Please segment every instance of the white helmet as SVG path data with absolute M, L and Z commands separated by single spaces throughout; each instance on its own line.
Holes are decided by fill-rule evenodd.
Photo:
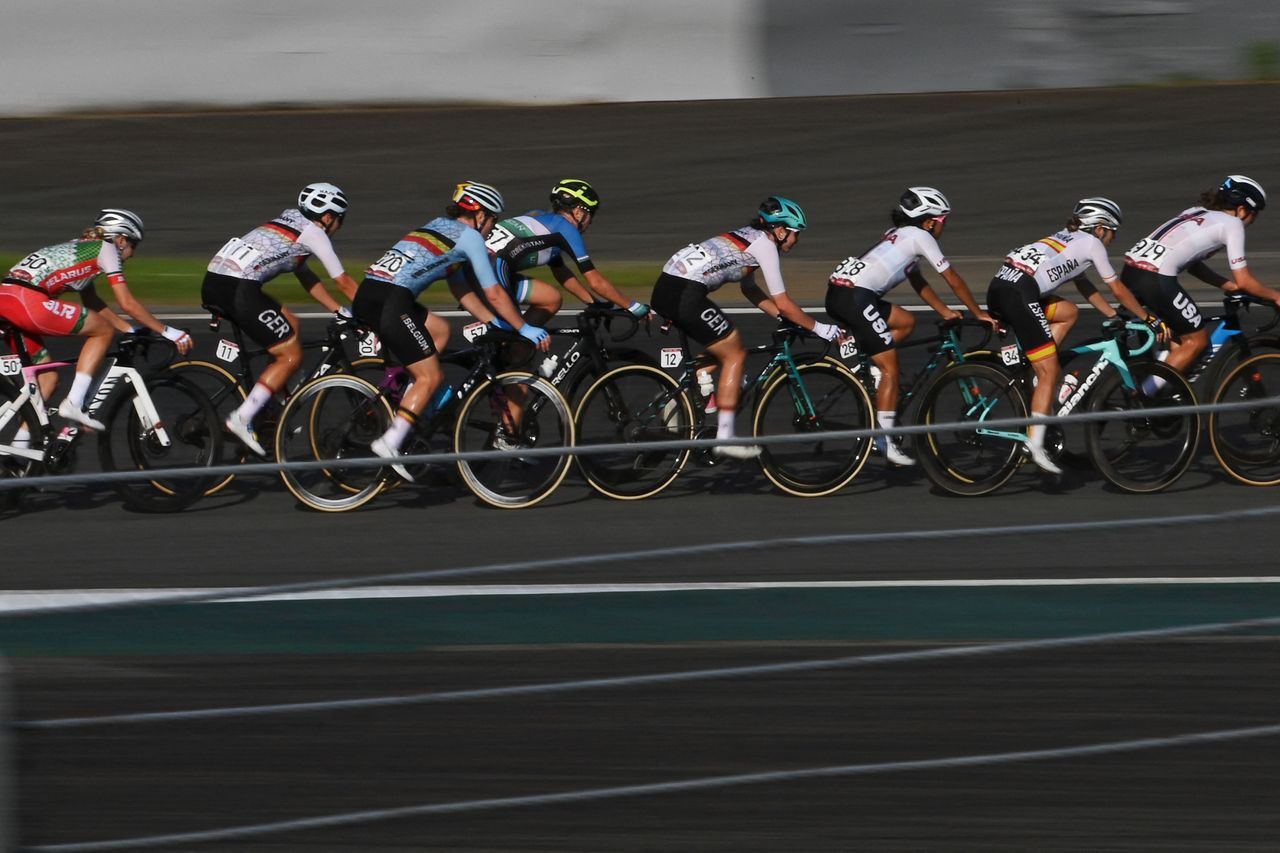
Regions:
M 130 211 L 123 209 L 103 209 L 100 213 L 94 224 L 108 236 L 123 236 L 135 242 L 140 242 L 144 235 L 144 226 L 141 217 Z
M 1080 220 L 1082 226 L 1086 228 L 1102 226 L 1116 230 L 1122 223 L 1122 213 L 1118 204 L 1106 197 L 1091 197 L 1079 200 L 1073 211 L 1073 215 Z
M 946 215 L 951 211 L 950 203 L 940 191 L 931 187 L 919 186 L 909 188 L 902 194 L 899 204 L 899 210 L 908 217 L 912 219 L 923 217 L 934 217 Z
M 504 199 L 498 190 L 491 185 L 470 181 L 463 181 L 457 185 L 452 196 L 452 201 L 464 210 L 471 212 L 483 209 L 495 215 L 502 214 L 504 207 Z
M 298 199 L 298 208 L 308 219 L 317 220 L 327 212 L 332 212 L 341 217 L 345 216 L 349 206 L 345 195 L 341 189 L 333 184 L 325 182 L 318 182 L 307 185 L 300 193 Z

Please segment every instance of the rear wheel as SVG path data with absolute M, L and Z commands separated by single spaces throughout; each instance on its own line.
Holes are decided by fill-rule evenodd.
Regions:
M 1191 387 L 1179 373 L 1162 362 L 1133 362 L 1128 365 L 1136 388 L 1127 388 L 1119 371 L 1108 371 L 1089 395 L 1088 412 L 1132 412 L 1135 417 L 1091 422 L 1086 425 L 1086 446 L 1096 469 L 1109 481 L 1127 492 L 1144 493 L 1160 491 L 1175 482 L 1190 467 L 1200 435 L 1199 417 L 1194 413 L 1161 413 L 1163 409 L 1194 405 L 1195 397 Z M 1144 386 L 1161 385 L 1158 391 L 1144 391 Z
M 584 394 L 578 407 L 575 420 L 580 448 L 604 444 L 638 444 L 636 449 L 617 452 L 580 454 L 577 458 L 577 465 L 588 483 L 601 494 L 620 500 L 637 500 L 657 494 L 674 481 L 689 459 L 690 448 L 645 449 L 644 443 L 689 440 L 693 434 L 695 417 L 691 402 L 676 380 L 660 369 L 645 365 L 629 365 L 614 369 L 598 379 Z
M 1238 481 L 1249 485 L 1268 486 L 1280 483 L 1280 405 L 1273 400 L 1280 395 L 1280 353 L 1266 353 L 1242 362 L 1226 375 L 1216 392 L 1214 404 L 1251 404 L 1246 408 L 1211 412 L 1208 419 L 1208 428 L 1212 450 L 1223 470 Z
M 237 378 L 231 373 L 215 363 L 193 360 L 176 362 L 168 368 L 168 372 L 192 383 L 208 397 L 216 415 L 216 422 L 223 435 L 221 457 L 218 464 L 234 464 L 246 462 L 251 455 L 249 450 L 222 426 L 228 415 L 242 404 L 247 395 Z M 215 480 L 205 493 L 211 495 L 225 488 L 234 478 L 235 474 L 227 474 Z
M 756 437 L 871 429 L 873 422 L 873 404 L 864 386 L 843 366 L 822 361 L 797 366 L 800 383 L 794 382 L 786 371 L 780 371 L 765 387 L 755 408 L 753 430 Z M 870 435 L 854 438 L 829 438 L 764 445 L 759 460 L 764 473 L 778 488 L 790 494 L 807 497 L 827 495 L 844 487 L 858 474 L 869 456 L 872 444 Z
M 574 443 L 573 419 L 567 403 L 552 383 L 539 375 L 514 370 L 484 382 L 461 402 L 454 431 L 454 449 L 460 453 L 494 450 L 506 451 L 496 457 L 458 461 L 458 470 L 465 484 L 483 501 L 498 508 L 513 509 L 531 506 L 548 497 L 564 478 L 572 462 L 572 455 L 522 455 L 520 451 L 572 447 Z
M 1025 427 L 984 428 L 981 422 L 1000 419 L 1026 419 L 1028 408 L 1016 378 L 990 365 L 974 362 L 965 362 L 953 366 L 939 374 L 924 393 L 920 414 L 921 424 L 942 427 L 955 423 L 962 428 L 940 428 L 916 438 L 917 459 L 927 477 L 936 485 L 953 494 L 969 496 L 984 495 L 996 490 L 1012 477 L 1023 457 Z
M 331 460 L 330 464 L 313 468 L 283 468 L 280 473 L 287 488 L 306 506 L 326 512 L 346 511 L 362 506 L 378 494 L 386 482 L 385 469 L 367 463 L 357 466 L 341 464 L 346 460 L 366 460 L 376 458 L 369 445 L 385 432 L 393 418 L 390 406 L 374 386 L 355 376 L 332 374 L 303 385 L 290 399 L 282 412 L 275 436 L 276 460 L 283 463 Z

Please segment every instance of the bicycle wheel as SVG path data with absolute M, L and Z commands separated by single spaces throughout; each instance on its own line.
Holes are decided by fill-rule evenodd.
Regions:
M 1086 409 L 1092 413 L 1132 411 L 1136 417 L 1122 419 L 1090 422 L 1086 426 L 1086 448 L 1097 470 L 1111 483 L 1128 492 L 1147 493 L 1162 490 L 1177 480 L 1190 466 L 1200 435 L 1199 417 L 1193 413 L 1160 414 L 1160 409 L 1195 404 L 1193 389 L 1178 372 L 1161 362 L 1130 362 L 1129 367 L 1137 390 L 1127 388 L 1119 371 L 1108 371 L 1089 395 Z M 1150 379 L 1160 379 L 1162 387 L 1153 393 L 1141 392 Z
M 25 425 L 28 432 L 26 447 L 33 451 L 41 451 L 44 447 L 44 437 L 35 408 L 29 401 L 20 402 L 21 392 L 20 388 L 6 379 L 0 377 L 0 447 L 14 446 L 17 433 Z M 18 456 L 0 450 L 0 481 L 5 481 L 6 487 L 0 489 L 0 510 L 14 507 L 20 499 L 23 489 L 13 486 L 11 481 L 40 474 L 41 460 Z
M 1223 470 L 1237 480 L 1248 485 L 1265 486 L 1280 484 L 1280 403 L 1274 400 L 1280 393 L 1280 353 L 1265 353 L 1244 361 L 1228 373 L 1217 389 L 1213 404 L 1257 402 L 1246 409 L 1210 412 L 1208 420 L 1208 429 L 1212 450 Z
M 695 420 L 692 404 L 676 380 L 660 369 L 645 365 L 630 365 L 617 368 L 603 375 L 584 393 L 575 417 L 579 446 L 687 440 L 692 438 Z M 582 454 L 577 457 L 577 466 L 589 484 L 601 494 L 620 500 L 636 500 L 657 494 L 673 482 L 688 461 L 691 452 L 689 448 L 647 450 L 641 447 L 633 451 Z
M 145 400 L 137 391 L 117 394 L 101 418 L 107 428 L 99 433 L 99 456 L 103 471 L 147 470 L 165 468 L 200 468 L 218 464 L 221 460 L 223 437 L 213 406 L 206 395 L 194 384 L 177 375 L 162 373 L 146 380 L 145 390 L 158 416 L 158 422 L 150 423 L 150 413 L 144 412 Z M 195 502 L 220 478 L 216 476 L 160 477 L 143 481 L 130 481 L 113 484 L 126 503 L 137 509 L 150 512 L 170 512 L 183 509 Z
M 343 374 L 332 374 L 307 383 L 291 397 L 281 415 L 275 438 L 276 460 L 282 463 L 332 460 L 333 464 L 315 468 L 283 468 L 280 473 L 285 486 L 302 504 L 317 510 L 333 512 L 350 510 L 365 504 L 381 491 L 386 481 L 385 469 L 372 465 L 346 466 L 341 461 L 376 458 L 370 449 L 370 443 L 384 433 L 393 417 L 390 407 L 374 386 L 357 377 Z
M 570 455 L 521 456 L 519 450 L 572 447 L 574 443 L 574 424 L 568 405 L 562 396 L 548 380 L 529 372 L 511 371 L 484 382 L 460 403 L 454 434 L 454 448 L 459 453 L 500 449 L 506 451 L 496 457 L 459 461 L 458 470 L 467 486 L 483 501 L 499 508 L 512 509 L 532 506 L 550 495 L 564 478 L 573 460 Z
M 822 361 L 796 366 L 801 381 L 796 384 L 784 370 L 765 385 L 754 411 L 753 430 L 757 437 L 868 429 L 873 425 L 873 404 L 864 386 L 844 367 Z M 762 469 L 770 481 L 787 493 L 804 497 L 827 495 L 847 485 L 859 472 L 869 457 L 873 441 L 868 435 L 860 438 L 822 439 L 764 445 L 759 459 Z
M 209 398 L 217 417 L 216 422 L 223 433 L 222 446 L 223 454 L 218 464 L 229 464 L 242 463 L 250 459 L 250 453 L 244 445 L 222 427 L 228 415 L 242 404 L 247 395 L 235 376 L 217 364 L 203 361 L 192 360 L 176 362 L 168 367 L 168 372 L 178 376 L 193 384 Z M 211 485 L 205 492 L 206 496 L 219 492 L 233 481 L 235 474 L 226 474 Z
M 1280 350 L 1280 337 L 1267 334 L 1250 335 L 1243 345 L 1238 337 L 1228 340 L 1211 359 L 1200 375 L 1191 384 L 1199 400 L 1211 400 L 1227 375 L 1246 359 L 1242 351 L 1247 347 L 1250 357 Z
M 1007 373 L 990 365 L 965 361 L 941 372 L 924 392 L 919 422 L 939 428 L 916 438 L 917 461 L 931 482 L 952 494 L 968 496 L 984 495 L 996 490 L 1011 478 L 1023 458 L 1025 428 L 982 429 L 981 421 L 1027 417 L 1027 404 L 1017 381 Z M 946 429 L 950 424 L 969 425 L 961 429 Z

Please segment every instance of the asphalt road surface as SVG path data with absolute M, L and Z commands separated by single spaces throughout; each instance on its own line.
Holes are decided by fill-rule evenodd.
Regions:
M 518 513 L 485 508 L 459 488 L 397 488 L 357 513 L 326 517 L 303 510 L 269 477 L 248 478 L 176 517 L 130 513 L 104 488 L 69 485 L 32 495 L 3 519 L 5 588 L 44 591 L 203 589 L 461 571 L 394 581 L 452 588 L 453 596 L 199 605 L 0 619 L 18 721 L 432 693 L 435 701 L 15 732 L 17 820 L 6 827 L 13 842 L 34 848 L 119 838 L 117 849 L 144 849 L 138 838 L 303 820 L 298 826 L 236 838 L 157 841 L 154 850 L 517 850 L 1276 850 L 1280 757 L 1275 731 L 1278 664 L 1274 628 L 1159 634 L 1175 627 L 1280 616 L 1274 580 L 1273 493 L 1228 483 L 1206 452 L 1176 486 L 1158 496 L 1121 495 L 1085 469 L 1054 483 L 1026 471 L 993 497 L 970 501 L 937 495 L 915 470 L 887 470 L 878 458 L 842 493 L 810 502 L 776 494 L 750 465 L 696 469 L 654 501 L 611 503 L 572 479 L 544 504 Z M 419 219 L 460 171 L 506 184 L 532 204 L 550 173 L 605 174 L 617 201 L 597 252 L 642 259 L 742 218 L 736 211 L 785 183 L 827 222 L 847 215 L 857 246 L 874 236 L 878 211 L 907 183 L 934 182 L 972 203 L 972 255 L 1002 252 L 1034 211 L 1038 221 L 1080 195 L 1109 191 L 1154 222 L 1226 171 L 1276 173 L 1268 134 L 1229 135 L 1210 117 L 1247 115 L 1273 125 L 1270 86 L 1059 94 L 1052 109 L 1042 93 L 500 111 L 452 111 L 0 122 L 0 132 L 21 155 L 0 168 L 26 214 L 9 234 L 23 244 L 79 224 L 75 204 L 129 203 L 158 214 L 156 243 L 195 253 L 223 232 L 280 206 L 298 182 L 329 175 L 379 199 L 349 239 L 373 247 Z M 480 696 L 450 692 L 609 678 L 617 682 Z M 1112 635 L 1139 629 L 1158 633 L 1069 647 L 1034 645 L 1047 637 Z M 854 245 L 815 228 L 804 249 L 833 259 Z M 37 167 L 59 157 L 74 177 L 50 192 Z M 100 168 L 119 150 L 138 151 L 131 167 Z M 454 131 L 465 117 L 483 143 L 468 147 Z M 972 654 L 929 658 L 923 650 L 963 647 Z M 718 670 L 698 677 L 631 679 L 694 670 Z M 1278 239 L 1264 217 L 1254 246 Z M 825 666 L 758 668 L 795 661 L 829 661 Z M 583 142 L 563 141 L 566 115 Z M 327 828 L 304 820 L 345 814 Z

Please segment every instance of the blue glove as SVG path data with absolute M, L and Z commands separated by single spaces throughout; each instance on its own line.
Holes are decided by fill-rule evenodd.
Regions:
M 549 337 L 549 333 L 545 329 L 527 323 L 519 329 L 519 334 L 532 343 L 536 345 L 540 344 Z
M 505 321 L 499 318 L 495 317 L 489 322 L 489 325 L 496 329 L 507 331 L 511 331 L 513 327 Z
M 651 309 L 649 305 L 637 301 L 633 301 L 627 310 L 633 315 L 638 318 L 642 318 L 646 316 L 650 313 Z

